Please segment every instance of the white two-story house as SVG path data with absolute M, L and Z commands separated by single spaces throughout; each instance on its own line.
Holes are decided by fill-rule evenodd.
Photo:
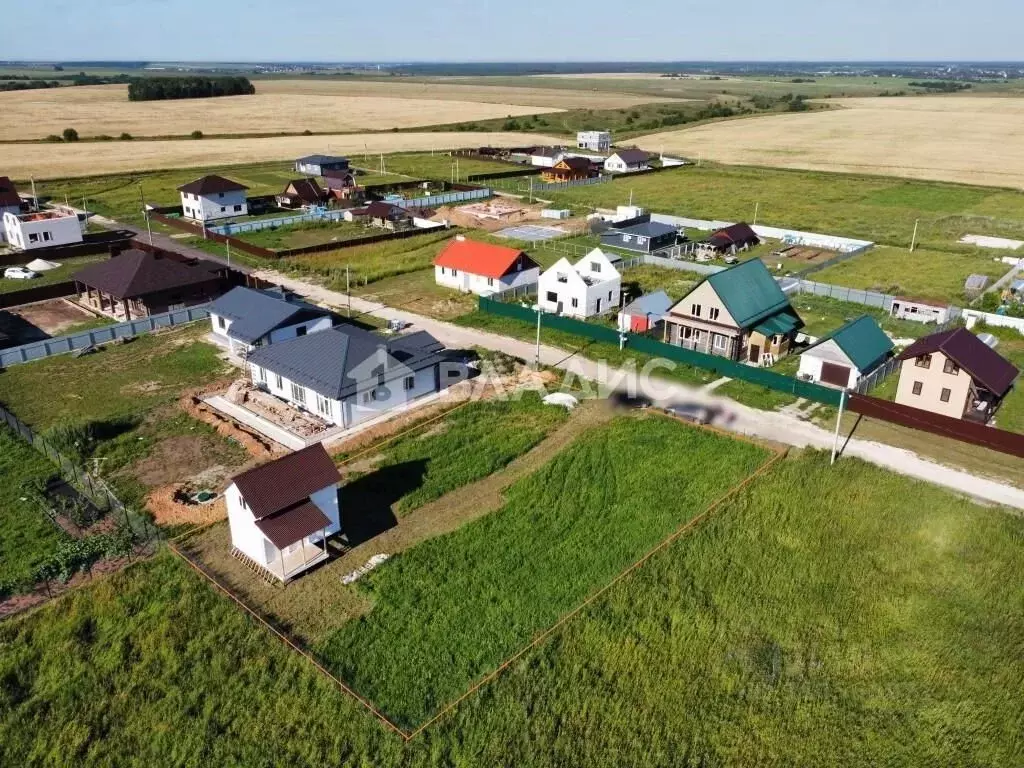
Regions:
M 338 485 L 341 479 L 339 471 L 321 444 L 316 444 L 234 476 L 225 494 L 233 554 L 240 559 L 246 560 L 285 583 L 328 558 L 327 539 L 342 530 Z
M 513 288 L 537 285 L 540 273 L 539 265 L 525 253 L 517 249 L 504 246 L 493 245 L 467 239 L 459 235 L 446 246 L 435 260 L 435 281 L 438 285 L 482 296 L 486 296 Z
M 618 307 L 621 300 L 621 275 L 607 255 L 596 247 L 574 265 L 563 257 L 540 276 L 538 287 L 538 304 L 543 311 L 581 318 L 598 315 Z
M 247 215 L 247 187 L 241 184 L 217 175 L 208 175 L 179 187 L 184 218 L 202 222 Z
M 334 316 L 330 311 L 308 303 L 280 289 L 258 290 L 240 286 L 232 289 L 214 301 L 210 308 L 210 316 L 213 341 L 228 349 L 234 355 L 244 357 L 255 348 L 330 329 L 334 324 Z
M 25 251 L 79 243 L 83 241 L 84 222 L 80 220 L 77 214 L 54 210 L 46 210 L 22 214 L 8 211 L 3 214 L 3 227 L 6 239 L 10 245 L 17 249 Z

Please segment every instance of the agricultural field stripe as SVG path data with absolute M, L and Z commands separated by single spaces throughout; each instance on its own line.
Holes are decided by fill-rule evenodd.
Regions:
M 232 600 L 256 620 L 293 650 L 302 656 L 320 672 L 338 686 L 341 691 L 348 695 L 365 708 L 389 729 L 407 742 L 413 737 L 390 720 L 371 703 L 355 692 L 320 664 L 313 656 L 303 649 L 289 637 L 273 626 L 264 618 L 235 595 L 173 544 L 169 541 L 168 546 L 170 550 Z
M 711 504 L 701 513 L 684 524 L 593 594 L 537 636 L 529 643 L 472 686 L 463 694 L 446 706 L 433 717 L 419 726 L 405 737 L 408 743 L 426 729 L 446 716 L 467 699 L 496 678 L 526 654 L 544 642 L 562 627 L 624 579 L 640 568 L 654 556 L 668 547 L 681 537 L 702 523 L 714 512 L 755 480 L 767 472 L 788 454 L 788 448 L 767 447 L 775 454 L 758 469 Z M 688 427 L 701 429 L 721 435 L 721 430 L 705 426 L 686 423 Z M 758 445 L 763 444 L 744 438 L 746 442 Z M 731 437 L 736 438 L 730 433 L 726 433 Z

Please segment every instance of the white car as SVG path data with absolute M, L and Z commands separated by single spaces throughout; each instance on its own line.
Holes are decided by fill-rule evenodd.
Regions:
M 39 273 L 28 269 L 24 267 L 10 267 L 5 270 L 3 274 L 5 279 L 32 279 L 40 277 Z

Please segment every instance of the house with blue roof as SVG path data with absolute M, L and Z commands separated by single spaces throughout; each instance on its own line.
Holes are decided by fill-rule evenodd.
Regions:
M 278 288 L 259 290 L 243 287 L 236 287 L 217 299 L 210 307 L 213 341 L 229 350 L 231 354 L 244 358 L 252 349 L 330 329 L 334 326 L 335 317 L 330 311 L 308 303 Z
M 842 388 L 855 389 L 862 378 L 869 375 L 889 360 L 893 354 L 894 344 L 874 319 L 866 315 L 862 315 L 821 338 L 801 354 L 798 378 L 818 383 Z
M 611 229 L 601 234 L 601 245 L 641 253 L 651 253 L 674 246 L 680 239 L 679 231 L 676 227 L 666 224 L 648 221 L 620 229 Z
M 293 167 L 296 172 L 312 176 L 325 176 L 329 172 L 349 171 L 350 165 L 348 158 L 339 156 L 332 156 L 320 154 L 314 154 L 296 159 Z
M 752 259 L 706 277 L 665 314 L 664 341 L 692 350 L 757 365 L 761 365 L 787 354 L 804 323 L 792 307 L 788 298 L 760 259 Z

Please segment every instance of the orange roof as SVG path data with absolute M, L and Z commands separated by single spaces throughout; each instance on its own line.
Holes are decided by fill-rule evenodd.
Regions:
M 455 269 L 474 274 L 492 278 L 500 278 L 513 271 L 518 258 L 522 255 L 523 260 L 522 269 L 537 267 L 536 263 L 520 250 L 509 247 L 493 245 L 465 239 L 455 239 L 450 242 L 435 260 L 434 265 Z

